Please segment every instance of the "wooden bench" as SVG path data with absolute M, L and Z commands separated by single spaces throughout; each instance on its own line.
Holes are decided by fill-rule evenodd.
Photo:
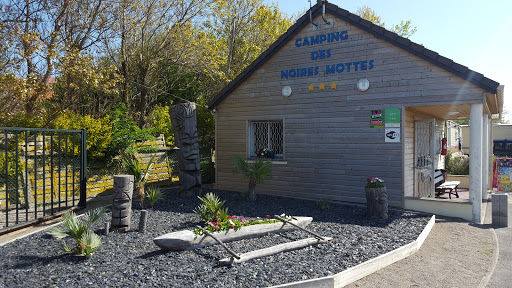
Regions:
M 449 195 L 450 200 L 453 193 L 457 198 L 459 198 L 458 191 L 457 193 L 457 188 L 460 183 L 460 181 L 445 181 L 446 177 L 446 171 L 444 170 L 435 170 L 435 187 L 436 197 L 446 193 L 450 194 Z

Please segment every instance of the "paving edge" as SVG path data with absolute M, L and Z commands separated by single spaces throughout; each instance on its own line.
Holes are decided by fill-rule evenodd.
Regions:
M 478 288 L 483 288 L 487 286 L 490 281 L 492 276 L 493 276 L 499 257 L 499 251 L 500 249 L 499 240 L 497 236 L 496 232 L 494 228 L 491 228 L 491 229 L 493 233 L 493 240 L 495 245 L 495 249 L 493 253 L 492 262 L 490 269 L 482 279 L 477 287 Z
M 353 267 L 334 275 L 320 278 L 301 281 L 284 284 L 270 287 L 273 288 L 297 288 L 316 287 L 320 288 L 335 287 L 343 287 L 375 272 L 398 261 L 403 259 L 417 252 L 421 247 L 435 224 L 435 215 L 433 215 L 430 220 L 416 240 L 406 245 Z

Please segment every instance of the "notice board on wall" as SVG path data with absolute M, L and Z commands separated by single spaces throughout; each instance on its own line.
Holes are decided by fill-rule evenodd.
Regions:
M 511 182 L 512 174 L 512 158 L 496 158 L 495 161 L 493 177 L 493 187 L 497 187 L 499 192 L 512 192 L 512 180 Z

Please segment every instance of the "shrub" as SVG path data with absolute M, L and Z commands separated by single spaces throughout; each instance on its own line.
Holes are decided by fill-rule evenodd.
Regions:
M 112 130 L 110 120 L 108 116 L 99 119 L 95 119 L 89 115 L 85 116 L 81 116 L 72 112 L 67 112 L 60 115 L 56 120 L 54 124 L 54 128 L 59 129 L 79 130 L 83 129 L 87 129 L 87 146 L 88 156 L 95 158 L 101 158 L 105 156 L 108 148 L 112 141 Z M 68 151 L 68 153 L 78 153 L 79 145 L 75 146 L 75 151 Z M 73 149 L 72 146 L 68 146 L 68 149 Z M 64 144 L 60 146 L 64 149 L 65 145 Z
M 149 201 L 150 207 L 153 207 L 156 202 L 157 201 L 162 199 L 163 197 L 163 195 L 159 187 L 150 187 L 146 192 L 146 197 L 147 197 Z
M 93 210 L 89 210 L 84 216 L 83 220 L 79 220 L 74 212 L 68 212 L 62 216 L 62 224 L 68 231 L 64 231 L 59 228 L 50 229 L 48 233 L 59 239 L 70 237 L 76 241 L 75 250 L 75 254 L 81 256 L 85 256 L 89 255 L 101 246 L 101 240 L 99 236 L 92 231 L 89 231 L 90 226 L 101 218 L 105 213 L 105 208 L 101 207 Z M 64 251 L 69 252 L 73 251 L 63 239 L 63 247 Z
M 215 166 L 211 159 L 207 159 L 209 160 L 202 160 L 200 163 L 201 167 L 202 183 L 205 184 L 210 183 L 214 183 L 215 179 Z
M 448 153 L 445 159 L 445 166 L 448 174 L 455 175 L 469 175 L 469 156 L 465 155 L 456 156 L 450 153 Z
M 324 199 L 319 201 L 316 203 L 317 208 L 322 211 L 326 211 L 331 210 L 331 202 L 333 202 L 329 199 Z
M 108 154 L 111 156 L 115 156 L 124 151 L 137 141 L 154 140 L 150 130 L 146 129 L 140 129 L 135 123 L 132 117 L 128 114 L 128 110 L 124 104 L 119 104 L 112 109 L 108 114 L 110 116 L 112 127 L 112 140 L 111 144 L 108 148 Z
M 0 153 L 0 181 L 4 179 L 6 179 L 5 176 L 12 177 L 13 178 L 17 176 L 16 165 L 17 163 L 18 165 L 18 173 L 25 170 L 25 165 L 24 161 L 21 160 L 21 153 L 20 151 L 20 156 L 17 160 L 14 153 L 7 153 L 7 162 L 5 153 Z M 6 170 L 6 165 L 7 167 L 7 176 L 5 172 Z
M 165 139 L 166 145 L 171 147 L 175 147 L 175 139 L 174 135 L 171 121 L 169 113 L 169 106 L 164 106 L 156 105 L 153 110 L 149 116 L 149 121 L 148 121 L 151 125 L 151 130 L 152 134 L 156 135 L 163 134 Z

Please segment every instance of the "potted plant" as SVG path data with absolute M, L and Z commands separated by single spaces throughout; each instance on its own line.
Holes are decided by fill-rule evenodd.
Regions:
M 262 148 L 258 149 L 256 154 L 258 158 L 266 158 L 273 159 L 275 156 L 275 154 L 273 150 L 271 149 Z
M 366 178 L 367 180 L 365 188 L 365 192 L 367 201 L 367 217 L 371 218 L 375 218 L 388 219 L 388 200 L 387 191 L 383 180 L 379 178 L 375 177 Z

